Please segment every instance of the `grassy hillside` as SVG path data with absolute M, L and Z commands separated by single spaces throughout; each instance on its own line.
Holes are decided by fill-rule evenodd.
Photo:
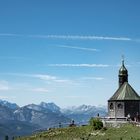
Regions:
M 140 127 L 133 126 L 133 125 L 128 124 L 118 128 L 112 128 L 104 129 L 96 131 L 91 128 L 91 126 L 87 126 L 75 127 L 64 128 L 49 130 L 49 131 L 36 134 L 33 135 L 29 137 L 17 138 L 17 140 L 140 140 Z

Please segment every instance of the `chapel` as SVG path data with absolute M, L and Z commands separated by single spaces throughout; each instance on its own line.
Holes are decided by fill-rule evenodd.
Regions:
M 119 86 L 117 90 L 114 94 L 108 101 L 108 114 L 110 118 L 115 119 L 125 118 L 129 116 L 132 120 L 133 120 L 139 116 L 140 112 L 140 97 L 137 93 L 132 87 L 129 83 L 128 80 L 128 71 L 125 66 L 124 61 L 125 60 L 122 60 L 122 64 L 120 69 L 119 70 L 118 78 Z

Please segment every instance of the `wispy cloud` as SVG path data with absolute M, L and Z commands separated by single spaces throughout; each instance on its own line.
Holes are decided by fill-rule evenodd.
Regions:
M 73 49 L 87 51 L 91 51 L 95 52 L 100 51 L 98 49 L 90 48 L 81 47 L 75 46 L 61 45 L 59 45 L 55 47 L 65 48 L 72 49 Z
M 67 79 L 63 79 L 63 78 L 50 75 L 47 75 L 43 74 L 45 75 L 41 74 L 33 74 L 35 75 L 31 75 L 31 77 L 38 78 L 45 81 L 56 83 L 61 84 L 61 83 L 64 84 L 64 83 L 67 84 L 72 84 L 75 82 L 73 80 Z
M 47 40 L 47 38 L 54 39 L 59 39 L 74 40 L 107 40 L 122 41 L 132 41 L 132 39 L 127 37 L 117 37 L 103 36 L 98 36 L 90 35 L 88 36 L 84 35 L 86 36 L 82 35 L 30 35 L 30 37 L 42 38 L 46 38 Z
M 50 64 L 47 66 L 56 67 L 82 67 L 95 68 L 95 67 L 100 68 L 108 67 L 111 65 L 103 64 Z
M 4 33 L 0 33 L 0 37 L 20 37 L 35 38 L 50 39 L 57 39 L 72 40 L 105 40 L 120 41 L 140 41 L 139 39 L 134 39 L 127 37 L 120 37 L 108 36 L 104 36 L 88 35 L 54 35 L 56 34 L 52 35 L 31 35 L 27 34 L 29 35 L 25 34 L 27 35 L 20 34 Z
M 8 75 L 21 77 L 34 78 L 46 81 L 58 83 L 72 83 L 72 80 L 66 79 L 61 78 L 56 76 L 45 74 L 32 74 L 18 73 L 4 73 L 2 74 Z
M 22 73 L 24 74 L 20 73 L 7 73 L 8 75 L 28 78 L 30 78 L 28 79 L 33 78 L 34 81 L 34 77 L 38 82 L 38 80 L 42 80 L 43 82 L 47 83 L 48 86 L 52 85 L 61 87 L 72 86 L 79 86 L 77 87 L 82 86 L 83 88 L 83 84 L 93 81 L 100 81 L 105 79 L 102 77 L 97 76 L 93 77 L 94 76 L 76 77 L 75 78 L 65 77 L 65 78 L 52 75 L 42 74 L 28 74 Z M 30 87 L 30 84 L 26 84 L 24 87 L 24 90 L 28 89 L 28 91 L 31 90 L 29 91 L 40 92 L 49 92 L 48 89 L 44 88 L 34 88 Z M 12 90 L 18 90 L 22 88 L 23 88 L 23 85 L 18 85 L 11 88 L 14 89 Z M 4 87 L 3 85 L 0 90 L 9 90 L 9 87 Z M 97 66 L 100 67 L 98 66 L 103 67 L 105 67 L 101 65 Z M 15 88 L 16 86 L 16 89 Z
M 63 79 L 55 79 L 54 81 L 58 83 L 71 83 L 72 81 L 73 80 Z
M 54 80 L 58 79 L 54 76 L 45 74 L 33 74 L 19 73 L 4 73 L 2 74 L 14 76 L 25 77 L 37 78 L 43 80 Z
M 27 76 L 38 78 L 44 80 L 57 80 L 57 77 L 49 75 L 44 75 L 46 74 L 42 75 L 44 74 L 32 74 L 34 75 L 29 75 Z

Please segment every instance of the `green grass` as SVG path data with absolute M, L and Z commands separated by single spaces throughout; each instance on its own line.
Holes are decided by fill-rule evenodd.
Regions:
M 17 140 L 140 140 L 140 128 L 132 125 L 131 124 L 127 124 L 127 125 L 122 126 L 119 128 L 113 128 L 111 127 L 106 130 L 105 129 L 99 130 L 97 131 L 93 130 L 91 126 L 71 127 L 67 128 L 62 128 L 50 130 L 49 131 L 36 134 L 33 135 L 29 137 L 23 137 L 15 139 Z

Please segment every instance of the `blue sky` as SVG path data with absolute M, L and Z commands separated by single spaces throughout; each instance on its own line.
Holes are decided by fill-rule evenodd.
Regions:
M 121 56 L 125 54 L 125 64 L 129 71 L 129 82 L 140 95 L 140 78 L 139 74 L 140 68 L 140 7 L 140 0 L 117 0 L 64 0 L 0 0 L 0 98 L 11 102 L 15 102 L 21 106 L 30 103 L 40 103 L 41 101 L 50 102 L 54 102 L 62 107 L 84 104 L 97 105 L 106 105 L 108 100 L 114 93 L 118 86 L 118 71 L 121 64 Z

